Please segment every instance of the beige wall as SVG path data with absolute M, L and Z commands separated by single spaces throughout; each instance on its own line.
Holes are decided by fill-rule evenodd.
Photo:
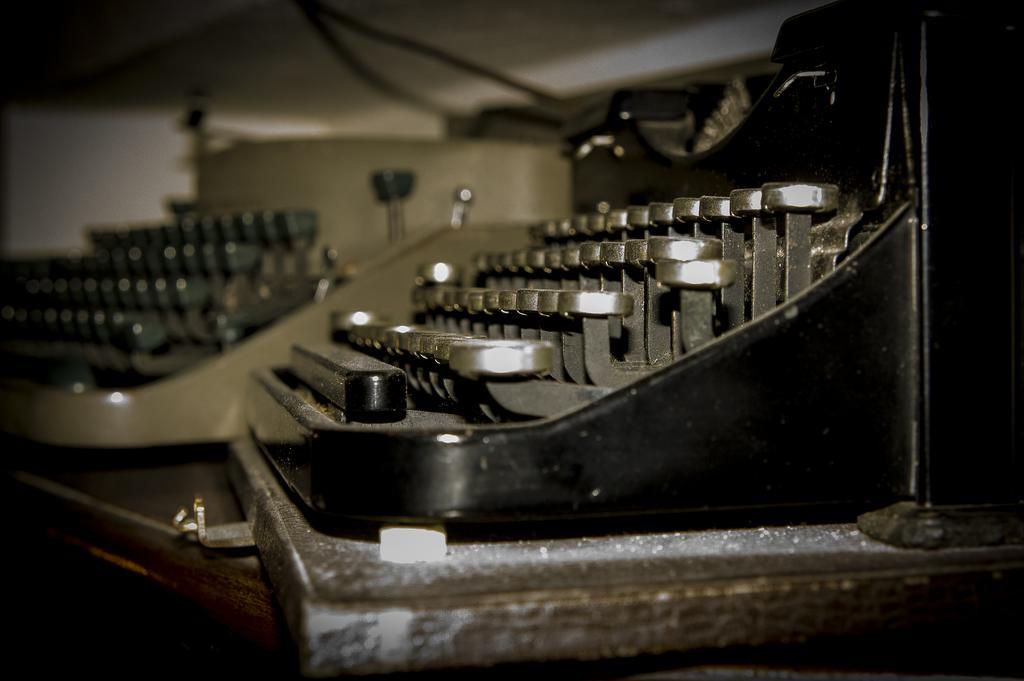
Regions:
M 233 0 L 229 3 L 172 3 L 159 12 L 153 2 L 108 14 L 94 11 L 109 4 L 102 0 L 77 7 L 70 36 L 65 76 L 92 74 L 96 77 L 40 103 L 34 99 L 3 111 L 2 177 L 0 183 L 0 254 L 78 247 L 85 224 L 160 219 L 167 196 L 190 194 L 195 183 L 188 136 L 179 128 L 187 93 L 197 88 L 210 92 L 209 129 L 233 136 L 311 138 L 344 137 L 440 140 L 445 128 L 437 114 L 404 105 L 381 95 L 354 76 L 316 39 L 291 3 Z M 648 0 L 637 4 L 578 0 L 554 3 L 534 1 L 509 3 L 437 2 L 364 3 L 369 20 L 440 46 L 561 96 L 572 96 L 670 74 L 691 74 L 769 54 L 781 20 L 822 0 Z M 357 36 L 348 36 L 356 50 L 396 82 L 466 113 L 485 105 L 507 105 L 525 101 L 519 93 Z M 355 222 L 376 235 L 383 230 L 383 213 L 366 206 L 365 172 L 400 160 L 359 161 L 352 173 L 333 183 L 302 168 L 336 168 L 341 159 L 320 160 L 317 151 L 280 180 L 299 200 L 314 192 L 339 216 L 345 198 Z M 421 188 L 408 207 L 411 224 L 440 219 L 454 184 L 472 176 L 467 171 L 486 169 L 487 178 L 501 178 L 501 154 L 486 162 L 469 154 L 461 169 L 438 179 L 435 195 L 429 174 L 420 173 Z M 477 220 L 499 204 L 522 210 L 516 201 L 497 200 L 540 189 L 540 180 L 508 172 L 491 193 L 488 179 L 479 179 Z M 253 202 L 245 186 L 222 185 L 209 195 L 225 205 Z M 256 153 L 242 148 L 214 162 L 223 165 Z
M 191 196 L 194 178 L 188 162 L 189 144 L 170 114 L 144 112 L 54 110 L 46 108 L 16 107 L 4 111 L 2 228 L 0 232 L 0 253 L 18 254 L 83 247 L 83 226 L 97 223 L 159 220 L 167 196 Z
M 0 113 L 2 172 L 0 176 L 0 255 L 23 255 L 41 252 L 61 252 L 84 246 L 83 233 L 87 225 L 155 222 L 165 218 L 167 198 L 194 198 L 196 181 L 192 136 L 181 127 L 181 111 L 95 108 L 62 108 L 49 105 L 6 106 Z M 261 141 L 346 135 L 356 137 L 389 135 L 394 138 L 439 140 L 444 128 L 438 116 L 391 105 L 371 112 L 326 119 L 254 114 L 215 113 L 208 118 L 213 148 L 225 149 L 241 140 Z
M 469 185 L 475 193 L 469 223 L 522 222 L 567 214 L 570 208 L 570 167 L 557 146 L 491 141 L 420 141 L 331 139 L 240 144 L 224 151 L 202 157 L 198 165 L 198 197 L 203 208 L 215 211 L 260 208 L 311 207 L 320 212 L 322 241 L 340 249 L 344 261 L 369 256 L 385 247 L 387 236 L 386 208 L 377 201 L 370 184 L 370 173 L 383 168 L 410 169 L 416 173 L 415 188 L 404 208 L 407 230 L 410 236 L 449 222 L 455 187 Z

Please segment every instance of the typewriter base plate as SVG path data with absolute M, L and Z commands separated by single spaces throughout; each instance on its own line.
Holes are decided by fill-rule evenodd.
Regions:
M 868 635 L 879 631 L 982 617 L 995 603 L 1012 611 L 1024 605 L 1024 547 L 922 551 L 900 550 L 869 539 L 850 524 L 775 527 L 482 541 L 449 536 L 448 556 L 435 563 L 396 564 L 380 561 L 375 528 L 353 526 L 345 529 L 315 527 L 302 515 L 251 442 L 240 442 L 232 447 L 230 474 L 253 530 L 261 556 L 295 640 L 303 673 L 320 676 L 342 672 L 373 673 L 560 660 L 584 660 L 799 641 L 823 637 Z

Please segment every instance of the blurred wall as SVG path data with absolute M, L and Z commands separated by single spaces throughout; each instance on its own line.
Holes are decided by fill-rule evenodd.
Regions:
M 179 131 L 172 115 L 151 112 L 77 111 L 11 107 L 4 112 L 3 230 L 0 234 L 0 248 L 5 253 L 74 248 L 82 245 L 81 235 L 83 226 L 89 223 L 160 219 L 164 200 L 169 195 L 189 196 L 193 189 L 193 173 L 189 167 L 189 139 Z
M 199 158 L 197 195 L 202 209 L 212 212 L 291 207 L 314 208 L 320 217 L 320 243 L 336 247 L 344 260 L 356 260 L 371 256 L 387 245 L 387 210 L 372 191 L 370 177 L 374 171 L 388 168 L 412 171 L 415 175 L 414 187 L 403 208 L 408 236 L 449 223 L 456 187 L 470 187 L 474 194 L 467 225 L 521 222 L 565 215 L 570 211 L 571 177 L 569 162 L 559 145 L 480 140 L 420 140 L 331 138 L 243 143 Z
M 168 3 L 157 0 L 81 0 L 62 9 L 40 6 L 27 18 L 12 10 L 2 66 L 16 87 L 0 94 L 21 103 L 3 109 L 0 155 L 0 253 L 15 254 L 80 246 L 83 227 L 89 224 L 160 219 L 167 196 L 188 196 L 194 188 L 190 139 L 179 127 L 187 93 L 198 89 L 211 94 L 210 129 L 236 136 L 262 138 L 358 137 L 439 140 L 445 133 L 438 115 L 394 102 L 361 81 L 318 41 L 291 1 L 279 0 L 211 0 Z M 824 0 L 516 0 L 373 1 L 353 0 L 343 7 L 373 24 L 440 46 L 568 98 L 627 83 L 697 73 L 768 56 L 782 20 Z M 520 93 L 348 32 L 345 36 L 353 50 L 396 83 L 466 114 L 479 106 L 524 103 Z
M 30 254 L 42 251 L 63 251 L 83 246 L 82 235 L 87 225 L 155 221 L 165 218 L 167 198 L 194 198 L 197 183 L 192 136 L 182 128 L 180 111 L 159 111 L 21 106 L 9 106 L 3 110 L 2 183 L 0 190 L 0 254 Z M 329 120 L 253 114 L 222 114 L 209 117 L 213 151 L 233 146 L 248 147 L 254 142 L 301 138 L 386 136 L 393 139 L 437 140 L 442 136 L 443 125 L 439 117 L 402 107 L 386 105 L 359 115 Z

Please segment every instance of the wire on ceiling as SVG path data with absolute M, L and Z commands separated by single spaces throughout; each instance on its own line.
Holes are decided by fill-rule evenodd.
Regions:
M 522 92 L 530 96 L 537 105 L 554 106 L 562 103 L 559 99 L 533 86 L 484 66 L 424 43 L 374 27 L 317 0 L 296 0 L 311 25 L 339 60 L 363 81 L 379 92 L 394 99 L 440 114 L 448 116 L 459 114 L 444 106 L 390 81 L 357 56 L 342 39 L 323 19 L 329 19 L 342 27 L 374 40 L 426 57 L 462 71 L 490 80 L 508 88 Z

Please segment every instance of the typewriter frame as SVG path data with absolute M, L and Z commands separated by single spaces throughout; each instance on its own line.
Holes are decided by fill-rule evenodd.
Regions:
M 906 314 L 913 218 L 906 210 L 879 237 L 876 247 L 868 248 L 818 286 L 761 319 L 664 369 L 569 413 L 517 424 L 470 424 L 441 428 L 412 429 L 339 423 L 291 391 L 286 373 L 261 370 L 253 376 L 247 407 L 254 435 L 278 470 L 310 508 L 344 515 L 396 520 L 480 520 L 516 517 L 644 511 L 653 504 L 664 509 L 769 505 L 781 503 L 874 502 L 911 495 L 911 461 L 907 459 L 916 367 L 905 362 L 915 343 L 909 329 L 885 322 Z M 845 357 L 830 350 L 857 336 L 859 344 L 887 348 L 883 361 L 866 354 Z M 830 398 L 837 383 L 854 399 L 843 405 Z M 838 325 L 829 313 L 835 303 L 851 310 Z M 880 421 L 877 406 L 888 402 L 889 418 Z M 665 441 L 672 442 L 676 457 L 665 457 Z M 628 427 L 629 423 L 648 423 L 641 433 Z M 890 450 L 872 446 L 879 441 L 891 442 Z
M 410 429 L 340 425 L 291 392 L 284 372 L 258 372 L 248 398 L 249 423 L 255 438 L 291 489 L 314 512 L 400 521 L 478 520 L 782 505 L 850 503 L 866 507 L 911 498 L 923 504 L 985 504 L 1021 499 L 1017 412 L 1020 384 L 1020 236 L 1012 213 L 1012 159 L 993 144 L 963 145 L 957 133 L 973 124 L 974 110 L 958 99 L 957 83 L 968 76 L 996 91 L 998 82 L 985 60 L 1008 55 L 1012 48 L 1004 25 L 993 19 L 907 8 L 887 23 L 847 2 L 794 17 L 783 26 L 773 58 L 784 66 L 746 122 L 722 146 L 666 172 L 676 194 L 710 194 L 775 179 L 801 177 L 841 184 L 849 211 L 862 211 L 867 226 L 844 233 L 832 258 L 847 260 L 801 296 L 656 373 L 568 414 L 527 424 Z M 980 211 L 1000 243 L 989 260 L 964 255 L 963 211 Z M 981 424 L 992 446 L 977 447 L 977 431 L 963 424 Z M 986 319 L 994 328 L 981 339 L 971 319 Z M 801 78 L 821 70 L 837 77 Z M 837 404 L 835 386 L 851 399 Z M 967 355 L 973 370 L 964 373 L 961 364 Z

